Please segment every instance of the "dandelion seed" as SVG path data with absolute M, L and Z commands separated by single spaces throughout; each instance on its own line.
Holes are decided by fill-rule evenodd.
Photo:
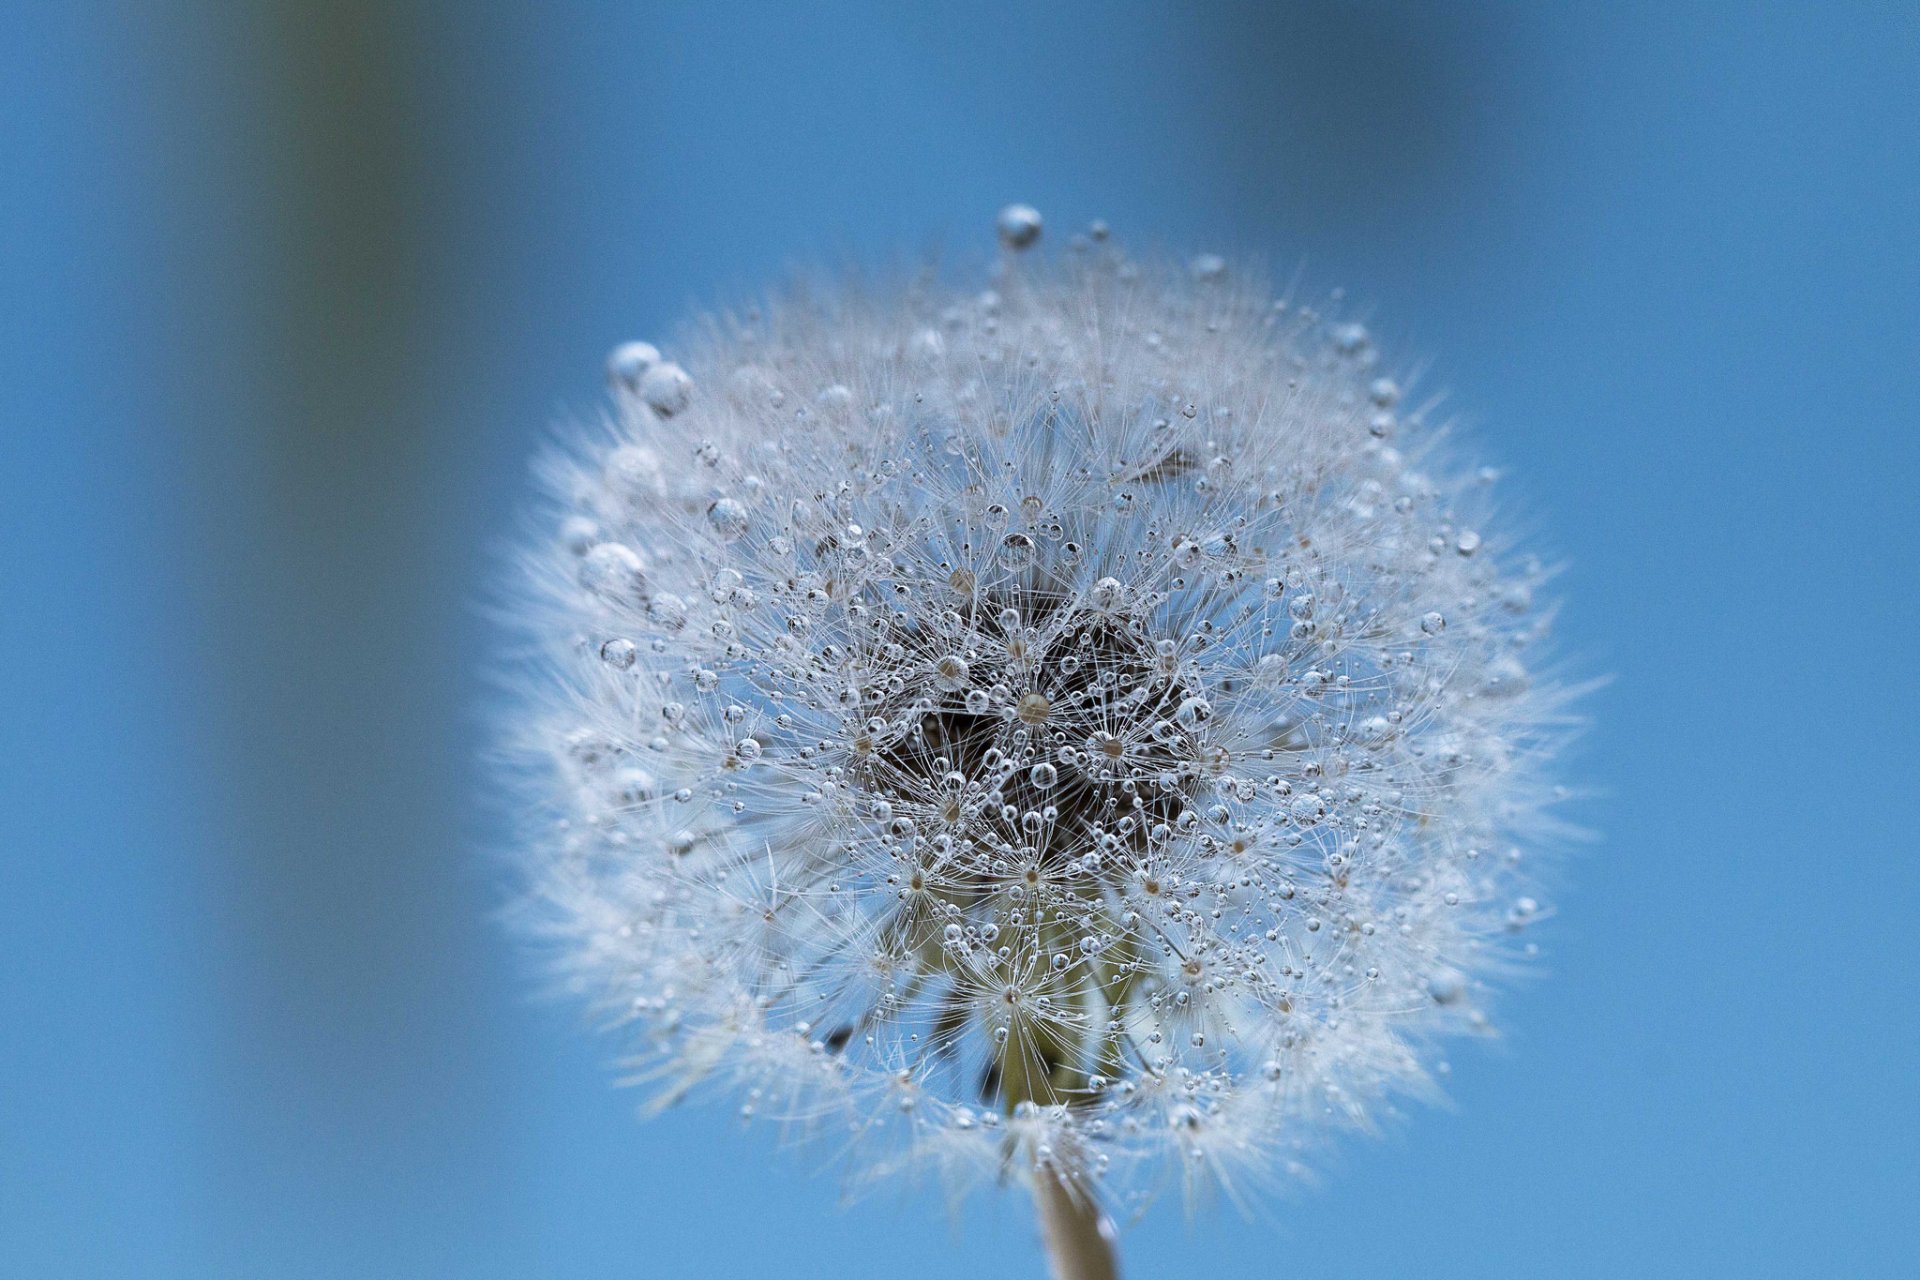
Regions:
M 1298 1167 L 1302 1152 L 1336 1129 L 1368 1126 L 1394 1094 L 1423 1084 L 1435 1039 L 1485 1027 L 1481 998 L 1545 908 L 1515 851 L 1547 832 L 1566 693 L 1541 674 L 1543 570 L 1508 550 L 1489 491 L 1432 430 L 1380 429 L 1403 394 L 1364 327 L 1273 302 L 1211 254 L 1186 265 L 1128 261 L 1099 228 L 1067 261 L 1010 260 L 992 292 L 805 290 L 671 351 L 629 343 L 608 359 L 618 419 L 605 439 L 549 460 L 550 532 L 527 548 L 524 623 L 544 658 L 527 670 L 518 737 L 535 765 L 545 822 L 526 859 L 533 917 L 569 974 L 635 1035 L 635 1055 L 669 1100 L 704 1082 L 745 1094 L 750 1115 L 858 1132 L 862 1168 L 1030 1177 L 1058 1250 L 1105 1258 L 1100 1215 L 1172 1175 L 1192 1191 Z M 1010 250 L 1037 242 L 1040 215 L 1012 205 L 997 229 Z

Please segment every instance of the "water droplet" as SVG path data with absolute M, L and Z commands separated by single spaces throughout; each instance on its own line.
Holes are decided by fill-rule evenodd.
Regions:
M 661 362 L 647 370 L 640 382 L 639 393 L 644 402 L 661 417 L 669 417 L 684 411 L 690 403 L 694 387 L 693 380 L 679 365 L 669 362 Z
M 1001 545 L 999 559 L 1002 565 L 1010 569 L 1023 569 L 1033 562 L 1036 552 L 1036 544 L 1030 536 L 1024 533 L 1014 533 L 1006 536 Z
M 624 638 L 612 638 L 602 644 L 598 654 L 604 662 L 617 670 L 626 671 L 634 666 L 637 656 L 637 649 L 632 641 Z
M 934 665 L 935 685 L 944 691 L 955 692 L 967 687 L 970 674 L 969 664 L 962 658 L 957 655 L 946 655 L 937 660 Z
M 586 589 L 612 603 L 629 603 L 645 596 L 644 565 L 637 553 L 623 543 L 603 542 L 591 547 L 582 559 L 578 579 Z
M 572 516 L 563 521 L 560 527 L 560 540 L 573 555 L 582 556 L 602 539 L 600 528 L 592 519 L 582 516 Z
M 630 767 L 620 771 L 616 778 L 615 793 L 619 802 L 630 805 L 640 805 L 652 800 L 657 793 L 654 777 L 645 770 L 637 767 Z
M 1437 611 L 1432 611 L 1423 615 L 1420 621 L 1420 627 L 1423 633 L 1430 635 L 1438 635 L 1446 628 L 1446 620 L 1444 615 Z
M 1010 204 L 999 212 L 996 225 L 998 236 L 1002 244 L 1012 250 L 1025 250 L 1037 241 L 1042 231 L 1042 219 L 1040 213 L 1030 205 L 1020 204 Z
M 651 449 L 637 445 L 625 445 L 612 450 L 607 457 L 604 469 L 607 485 L 614 494 L 629 502 L 644 502 L 656 499 L 665 493 L 665 476 L 657 456 Z
M 687 620 L 687 603 L 675 594 L 661 593 L 649 602 L 647 612 L 649 620 L 666 630 L 676 631 L 684 627 Z
M 1035 691 L 1030 691 L 1022 696 L 1016 708 L 1016 715 L 1023 723 L 1036 726 L 1046 722 L 1051 712 L 1051 702 L 1047 697 Z
M 1530 676 L 1525 667 L 1519 660 L 1511 655 L 1502 655 L 1491 662 L 1481 684 L 1481 694 L 1491 697 L 1511 697 L 1526 692 L 1530 685 Z
M 732 498 L 724 497 L 714 501 L 707 509 L 708 524 L 722 541 L 734 542 L 746 533 L 750 521 L 749 515 L 744 505 Z
M 1205 722 L 1212 717 L 1213 707 L 1207 699 L 1196 695 L 1183 700 L 1176 713 L 1176 718 L 1180 723 L 1190 726 Z
M 1042 762 L 1033 766 L 1029 772 L 1029 781 L 1037 788 L 1041 790 L 1049 790 L 1056 785 L 1058 778 L 1057 767 L 1050 763 Z
M 623 390 L 629 393 L 637 393 L 644 375 L 661 361 L 661 354 L 654 345 L 641 341 L 630 341 L 615 347 L 606 360 L 606 374 L 610 384 L 617 390 Z

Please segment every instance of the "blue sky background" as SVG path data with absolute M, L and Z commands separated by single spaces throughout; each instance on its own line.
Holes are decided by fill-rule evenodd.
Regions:
M 1042 1273 L 1025 1205 L 983 1196 L 951 1227 L 930 1195 L 882 1195 L 841 1210 L 834 1177 L 713 1103 L 640 1125 L 575 1010 L 536 1000 L 534 977 L 488 918 L 498 890 L 478 850 L 496 831 L 473 758 L 489 635 L 474 608 L 542 430 L 598 402 L 601 352 L 808 261 L 983 252 L 999 205 L 1030 200 L 1058 231 L 1104 216 L 1131 244 L 1256 254 L 1363 302 L 1393 350 L 1423 357 L 1568 568 L 1561 642 L 1583 670 L 1610 673 L 1573 776 L 1605 793 L 1581 814 L 1604 838 L 1573 856 L 1538 980 L 1506 1001 L 1504 1040 L 1454 1052 L 1450 1108 L 1420 1111 L 1251 1222 L 1222 1211 L 1188 1225 L 1170 1203 L 1126 1234 L 1130 1275 L 1907 1277 L 1920 1272 L 1920 855 L 1914 850 L 1920 514 L 1920 19 L 1907 4 L 1306 4 L 894 6 L 321 3 L 161 4 L 12 6 L 0 21 L 0 1140 L 0 1272 L 31 1277 L 969 1277 Z

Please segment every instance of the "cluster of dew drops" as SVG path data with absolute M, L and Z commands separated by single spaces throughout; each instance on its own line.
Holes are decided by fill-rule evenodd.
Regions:
M 1542 907 L 1528 894 L 1521 835 L 1548 804 L 1555 692 L 1531 673 L 1541 566 L 1482 535 L 1492 474 L 1459 469 L 1357 324 L 1263 296 L 1210 254 L 1177 269 L 1132 262 L 1096 223 L 1053 265 L 1034 262 L 1040 215 L 1015 205 L 999 217 L 1000 269 L 980 293 L 919 279 L 880 294 L 805 294 L 710 323 L 676 363 L 636 341 L 608 359 L 616 409 L 603 433 L 549 468 L 560 511 L 534 563 L 554 659 L 538 702 L 557 830 L 538 879 L 578 980 L 645 1033 L 668 1078 L 722 1077 L 744 1091 L 746 1113 L 835 1113 L 857 1130 L 900 1115 L 924 1138 L 992 1134 L 1037 1116 L 1096 1173 L 1115 1156 L 1287 1150 L 1424 1075 L 1435 1033 L 1485 1028 L 1478 993 Z

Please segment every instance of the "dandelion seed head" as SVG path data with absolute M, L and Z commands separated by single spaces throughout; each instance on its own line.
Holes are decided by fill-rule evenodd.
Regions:
M 630 342 L 609 357 L 609 419 L 543 466 L 551 504 L 527 547 L 520 623 L 534 644 L 515 724 L 542 821 L 526 859 L 532 918 L 576 987 L 634 1035 L 637 1067 L 669 1101 L 706 1082 L 740 1094 L 742 1113 L 837 1136 L 866 1167 L 992 1175 L 1011 1144 L 1102 1190 L 1215 1185 L 1286 1171 L 1332 1130 L 1372 1125 L 1396 1094 L 1422 1088 L 1439 1038 L 1485 1029 L 1484 996 L 1543 909 L 1518 850 L 1546 834 L 1567 693 L 1541 672 L 1543 566 L 1507 541 L 1488 483 L 1463 462 L 1361 325 L 1263 295 L 1254 274 L 1206 254 L 1186 264 L 1129 260 L 1101 229 L 1056 263 L 1025 254 L 982 292 L 919 278 L 891 288 L 798 288 L 670 348 Z M 1033 245 L 1040 216 L 1015 205 L 998 222 L 1008 248 Z

